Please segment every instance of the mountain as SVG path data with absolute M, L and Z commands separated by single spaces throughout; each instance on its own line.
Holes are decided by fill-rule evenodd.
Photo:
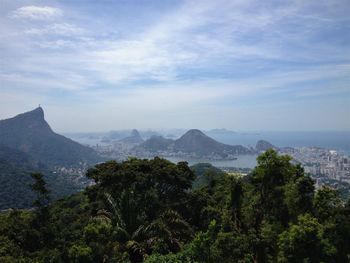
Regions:
M 140 134 L 142 138 L 148 139 L 154 136 L 160 136 L 162 135 L 158 132 L 153 130 L 142 130 L 144 131 L 140 131 Z
M 31 111 L 21 114 L 9 119 L 1 120 L 0 123 L 0 144 L 27 154 L 33 158 L 50 167 L 57 166 L 72 166 L 82 163 L 94 164 L 101 159 L 94 150 L 88 147 L 82 145 L 52 131 L 49 125 L 44 118 L 44 113 L 43 108 L 39 107 Z
M 153 136 L 147 140 L 142 144 L 140 146 L 149 151 L 154 152 L 162 151 L 166 151 L 168 148 L 174 141 L 170 139 L 167 139 L 161 136 Z
M 269 142 L 264 140 L 259 140 L 257 143 L 255 148 L 257 152 L 263 152 L 271 148 L 277 150 L 278 148 Z
M 129 136 L 130 135 L 130 131 L 128 130 L 113 130 L 109 132 L 108 132 L 105 137 L 105 139 L 112 140 L 120 140 Z
M 192 129 L 187 132 L 182 136 L 174 142 L 173 150 L 188 153 L 194 153 L 200 157 L 202 156 L 217 155 L 221 157 L 226 157 L 230 155 L 247 154 L 251 152 L 248 149 L 240 145 L 236 145 L 234 146 L 221 143 L 204 134 L 204 133 L 196 129 Z
M 193 157 L 214 158 L 219 158 L 217 159 L 226 158 L 234 158 L 234 155 L 243 154 L 248 154 L 252 152 L 248 149 L 239 145 L 234 146 L 221 143 L 204 134 L 204 133 L 199 130 L 193 129 L 188 131 L 178 139 L 176 140 L 167 139 L 163 137 L 159 136 L 154 136 L 143 143 L 139 148 L 147 151 L 152 153 L 156 153 L 160 151 L 165 151 L 171 155 L 189 155 Z
M 141 136 L 139 132 L 135 129 L 134 128 L 131 132 L 130 136 L 127 137 L 120 140 L 118 141 L 120 142 L 130 144 L 140 144 L 144 142 L 144 141 Z

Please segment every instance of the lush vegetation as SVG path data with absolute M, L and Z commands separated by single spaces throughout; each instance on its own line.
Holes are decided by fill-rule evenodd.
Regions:
M 196 176 L 194 181 L 192 184 L 192 189 L 196 189 L 204 186 L 209 185 L 216 181 L 222 180 L 224 176 L 225 177 L 226 173 L 209 163 L 199 163 L 195 164 L 190 167 L 193 172 L 194 172 Z
M 82 188 L 77 184 L 72 183 L 73 176 L 57 174 L 53 173 L 44 165 L 25 153 L 2 145 L 0 145 L 0 210 L 11 208 L 23 209 L 24 208 L 30 208 L 35 199 L 35 195 L 29 186 L 33 181 L 29 173 L 40 171 L 45 175 L 45 179 L 51 192 L 51 198 L 54 200 L 71 194 Z
M 32 188 L 36 194 L 35 211 L 13 211 L 0 214 L 0 262 L 145 262 L 149 263 L 200 262 L 348 262 L 350 258 L 350 201 L 344 202 L 335 191 L 329 188 L 322 188 L 315 192 L 313 180 L 304 174 L 303 169 L 299 166 L 291 164 L 289 156 L 280 156 L 271 149 L 258 157 L 258 165 L 248 177 L 240 178 L 230 175 L 211 177 L 208 183 L 196 189 L 191 189 L 196 176 L 186 163 L 175 164 L 160 158 L 149 160 L 130 159 L 121 163 L 112 161 L 100 164 L 88 171 L 87 176 L 95 181 L 94 185 L 79 193 L 47 205 L 49 194 L 42 176 L 34 174 Z

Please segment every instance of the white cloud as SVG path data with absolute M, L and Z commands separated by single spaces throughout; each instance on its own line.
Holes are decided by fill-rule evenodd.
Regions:
M 293 19 L 298 10 L 303 8 L 303 4 L 284 5 L 278 6 L 274 9 L 269 9 L 254 1 L 204 1 L 199 4 L 195 1 L 188 1 L 180 8 L 162 17 L 155 23 L 144 28 L 144 31 L 136 36 L 132 34 L 132 29 L 122 37 L 107 40 L 98 36 L 100 32 L 89 28 L 85 29 L 72 23 L 55 23 L 39 28 L 31 28 L 24 31 L 31 40 L 26 42 L 41 48 L 37 50 L 31 50 L 31 54 L 46 52 L 40 49 L 46 49 L 50 52 L 55 51 L 60 53 L 50 53 L 44 63 L 38 61 L 30 67 L 42 64 L 43 72 L 48 68 L 47 60 L 57 62 L 53 67 L 67 67 L 76 72 L 84 70 L 94 74 L 97 81 L 105 82 L 116 85 L 126 84 L 130 81 L 149 79 L 166 82 L 178 79 L 185 70 L 207 69 L 208 72 L 213 68 L 227 65 L 240 67 L 240 61 L 256 60 L 254 65 L 258 65 L 260 61 L 270 59 L 287 61 L 310 60 L 324 60 L 338 56 L 344 56 L 344 50 L 340 49 L 330 52 L 329 46 L 322 44 L 305 45 L 304 30 L 318 29 L 319 20 L 316 24 L 309 21 L 307 28 L 299 25 L 304 21 L 295 20 L 296 26 L 299 30 L 297 35 L 286 31 L 283 26 L 287 19 Z M 298 49 L 288 49 L 289 45 L 297 46 L 303 43 L 303 47 Z M 84 37 L 87 32 L 95 32 L 96 37 L 89 34 L 89 38 Z M 326 18 L 325 23 L 330 21 Z
M 41 41 L 34 43 L 38 46 L 42 48 L 49 49 L 57 49 L 68 48 L 72 48 L 76 46 L 75 42 L 74 42 L 70 40 L 66 40 L 58 39 L 59 40 L 49 41 L 44 41 L 46 42 Z
M 307 27 L 295 16 L 304 6 L 299 3 L 282 5 L 272 9 L 265 7 L 254 1 L 204 1 L 199 4 L 195 1 L 188 1 L 181 8 L 164 17 L 157 23 L 145 29 L 143 33 L 135 37 L 130 35 L 106 44 L 97 42 L 95 48 L 82 55 L 86 66 L 90 70 L 95 71 L 100 78 L 110 83 L 120 84 L 126 81 L 148 78 L 163 81 L 172 81 L 182 74 L 184 69 L 194 70 L 200 68 L 210 68 L 228 63 L 235 64 L 235 60 L 245 61 L 255 59 L 257 64 L 262 60 L 279 60 L 296 62 L 304 60 L 309 61 L 333 59 L 337 56 L 344 56 L 342 50 L 334 52 L 334 48 L 320 43 L 309 44 L 307 39 L 309 31 L 320 30 L 320 22 L 308 21 Z M 290 32 L 284 27 L 289 21 L 294 21 L 298 30 L 297 34 Z M 329 18 L 322 22 L 329 23 Z M 252 10 L 253 5 L 256 9 Z
M 25 7 L 21 7 L 11 13 L 12 17 L 17 18 L 21 18 L 37 20 L 48 20 L 61 16 L 63 13 L 61 9 L 53 7 L 47 6 L 23 6 Z
M 116 84 L 128 80 L 134 80 L 140 78 L 146 78 L 164 81 L 174 80 L 176 76 L 176 66 L 184 65 L 187 63 L 192 63 L 196 58 L 196 54 L 187 51 L 173 50 L 164 47 L 164 44 L 151 38 L 131 41 L 119 41 L 106 46 L 102 49 L 99 47 L 94 51 L 84 55 L 87 68 L 94 71 L 102 78 L 106 81 Z
M 16 74 L 0 73 L 0 83 L 5 87 L 26 88 L 24 89 L 40 92 L 51 90 L 55 90 L 78 91 L 90 86 L 92 84 L 87 78 L 76 73 L 57 69 L 53 72 L 47 71 L 43 71 L 41 76 L 34 74 Z M 64 78 L 60 77 L 64 75 Z
M 48 34 L 52 35 L 69 36 L 77 36 L 85 34 L 86 32 L 84 29 L 73 24 L 65 23 L 55 23 L 55 24 L 44 26 L 46 27 L 36 28 L 32 28 L 25 30 L 25 33 L 31 35 L 41 35 Z
M 330 7 L 325 9 L 324 2 L 314 4 L 310 2 L 298 1 L 276 3 L 267 1 L 263 3 L 256 0 L 224 1 L 188 1 L 164 14 L 155 13 L 151 21 L 139 19 L 144 23 L 135 27 L 136 19 L 120 18 L 111 13 L 92 22 L 91 18 L 95 13 L 79 13 L 80 9 L 72 10 L 64 16 L 61 10 L 45 15 L 39 15 L 23 7 L 11 14 L 19 18 L 48 19 L 62 16 L 57 20 L 45 21 L 41 28 L 36 21 L 21 21 L 4 17 L 10 27 L 5 23 L 0 23 L 3 38 L 0 42 L 4 49 L 3 55 L 6 67 L 0 77 L 3 86 L 50 95 L 58 93 L 70 94 L 63 99 L 79 97 L 80 108 L 85 103 L 95 105 L 96 111 L 111 110 L 111 114 L 118 112 L 127 112 L 125 124 L 134 116 L 136 125 L 143 113 L 152 116 L 167 112 L 195 112 L 200 109 L 207 113 L 209 109 L 217 112 L 223 119 L 229 116 L 224 109 L 229 104 L 248 105 L 261 96 L 257 104 L 271 103 L 276 106 L 276 100 L 283 106 L 289 94 L 292 99 L 345 93 L 348 86 L 344 84 L 349 73 L 349 47 L 342 44 L 340 34 L 329 37 L 329 32 L 335 32 L 349 21 Z M 196 118 L 200 116 L 193 113 Z

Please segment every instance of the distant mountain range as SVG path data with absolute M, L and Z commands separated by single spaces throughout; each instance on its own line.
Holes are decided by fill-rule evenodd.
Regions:
M 132 130 L 130 135 L 118 141 L 119 142 L 131 144 L 140 144 L 144 142 L 144 141 L 141 136 L 139 132 L 135 129 Z
M 154 136 L 147 140 L 138 147 L 150 152 L 163 152 L 165 151 L 172 154 L 181 154 L 190 155 L 194 157 L 198 157 L 203 158 L 207 157 L 212 158 L 229 158 L 241 154 L 247 154 L 252 153 L 252 151 L 240 145 L 229 145 L 221 143 L 209 137 L 199 130 L 193 129 L 188 131 L 178 139 L 176 140 L 167 139 L 161 136 Z
M 109 132 L 105 133 L 99 133 L 99 137 L 103 137 L 101 138 L 105 141 L 112 142 L 117 142 L 122 140 L 128 137 L 133 137 L 133 135 L 137 135 L 134 133 L 137 132 L 143 140 L 146 139 L 151 138 L 149 137 L 160 135 L 158 132 L 150 130 L 145 130 L 139 131 L 135 129 L 131 130 L 113 130 Z M 66 134 L 69 136 L 75 135 L 77 134 Z M 86 138 L 86 133 L 85 136 Z
M 175 141 L 171 139 L 167 139 L 161 136 L 153 136 L 146 141 L 140 146 L 152 152 L 163 151 L 167 150 L 170 145 Z
M 44 118 L 44 113 L 43 108 L 39 107 L 33 110 L 16 116 L 12 118 L 0 121 L 0 144 L 25 153 L 49 167 L 58 166 L 73 166 L 82 163 L 88 163 L 92 164 L 98 161 L 99 157 L 94 150 L 88 147 L 84 146 L 61 135 L 54 133 Z

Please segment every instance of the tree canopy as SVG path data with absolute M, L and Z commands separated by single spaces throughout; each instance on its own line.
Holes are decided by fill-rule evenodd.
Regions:
M 86 176 L 95 182 L 81 192 L 51 203 L 45 211 L 45 218 L 38 211 L 46 207 L 43 197 L 47 194 L 42 176 L 35 175 L 33 188 L 38 194 L 37 210 L 8 211 L 0 214 L 0 262 L 158 262 L 170 263 L 185 262 L 348 262 L 350 258 L 350 202 L 342 200 L 334 189 L 327 188 L 315 189 L 313 180 L 303 172 L 302 167 L 293 164 L 290 157 L 278 155 L 274 150 L 268 150 L 258 157 L 258 164 L 251 174 L 241 177 L 212 170 L 209 180 L 204 180 L 193 188 L 196 176 L 195 172 L 184 162 L 175 164 L 159 157 L 149 160 L 131 158 L 123 162 L 110 161 L 96 165 L 88 171 Z

